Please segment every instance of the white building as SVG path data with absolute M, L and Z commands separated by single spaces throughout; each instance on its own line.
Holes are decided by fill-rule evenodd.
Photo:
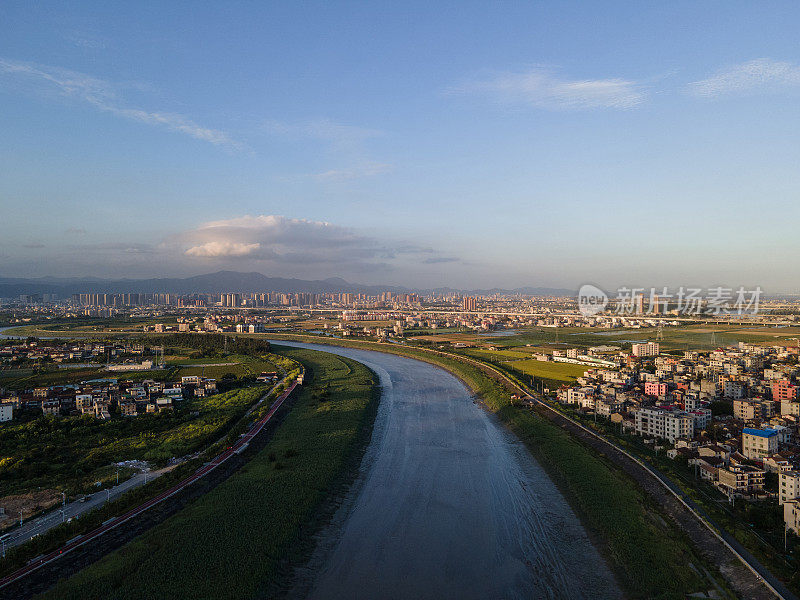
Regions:
M 800 497 L 800 472 L 796 471 L 787 471 L 779 473 L 779 501 L 781 505 L 785 504 L 786 502 Z
M 12 421 L 13 416 L 13 403 L 2 403 L 0 406 L 0 422 Z
M 800 499 L 787 500 L 783 505 L 784 509 L 784 519 L 786 528 L 795 532 L 796 533 L 800 533 Z
M 672 442 L 679 438 L 691 439 L 694 435 L 694 419 L 692 415 L 679 410 L 670 410 L 655 408 L 640 408 L 635 414 L 636 433 L 643 435 L 666 439 Z

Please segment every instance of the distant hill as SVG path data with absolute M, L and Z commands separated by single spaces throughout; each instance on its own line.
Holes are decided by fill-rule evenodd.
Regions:
M 414 289 L 396 286 L 379 286 L 358 284 L 334 277 L 322 280 L 306 280 L 291 278 L 270 277 L 258 272 L 245 273 L 233 271 L 221 271 L 213 273 L 184 278 L 122 279 L 76 278 L 59 278 L 49 277 L 32 279 L 0 277 L 0 297 L 11 298 L 24 294 L 57 294 L 61 299 L 76 293 L 171 293 L 180 294 L 236 292 L 248 293 L 276 291 L 291 293 L 319 293 L 348 292 L 373 294 L 386 291 L 396 292 L 443 293 L 462 293 L 478 295 L 503 294 L 516 294 L 550 296 L 565 296 L 574 295 L 574 291 L 565 289 L 540 287 L 528 287 L 509 290 L 497 288 L 486 290 L 461 290 L 449 288 L 425 289 Z

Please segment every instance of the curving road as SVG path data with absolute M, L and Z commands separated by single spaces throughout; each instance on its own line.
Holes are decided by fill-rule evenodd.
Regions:
M 317 548 L 290 597 L 320 600 L 357 599 L 619 598 L 623 597 L 607 567 L 571 509 L 550 480 L 520 442 L 483 410 L 460 380 L 438 367 L 408 358 L 378 352 L 302 343 L 275 341 L 279 344 L 319 350 L 345 356 L 366 364 L 378 374 L 383 392 L 373 436 L 365 455 L 358 479 L 333 520 L 319 535 Z

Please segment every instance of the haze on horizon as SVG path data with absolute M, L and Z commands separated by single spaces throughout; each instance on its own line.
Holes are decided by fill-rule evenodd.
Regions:
M 503 4 L 489 10 L 481 3 L 230 3 L 214 7 L 188 3 L 12 2 L 0 5 L 0 203 L 4 225 L 0 245 L 0 276 L 182 277 L 225 269 L 307 279 L 343 278 L 365 284 L 470 288 L 540 286 L 574 288 L 588 281 L 609 289 L 619 285 L 759 285 L 772 292 L 798 292 L 800 280 L 784 263 L 800 251 L 794 224 L 799 214 L 800 49 L 795 42 L 800 6 L 789 1 L 763 5 L 727 2 Z

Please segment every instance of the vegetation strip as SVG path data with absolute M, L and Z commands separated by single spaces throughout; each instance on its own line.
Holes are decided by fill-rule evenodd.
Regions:
M 348 462 L 365 427 L 371 429 L 374 405 L 377 401 L 375 377 L 365 366 L 350 360 L 324 353 L 294 349 L 285 351 L 288 356 L 299 359 L 307 366 L 306 383 L 290 412 L 268 445 L 233 476 L 184 510 L 117 551 L 57 586 L 42 597 L 49 599 L 72 598 L 136 599 L 149 597 L 237 599 L 253 597 L 274 585 L 287 552 L 291 552 Z

